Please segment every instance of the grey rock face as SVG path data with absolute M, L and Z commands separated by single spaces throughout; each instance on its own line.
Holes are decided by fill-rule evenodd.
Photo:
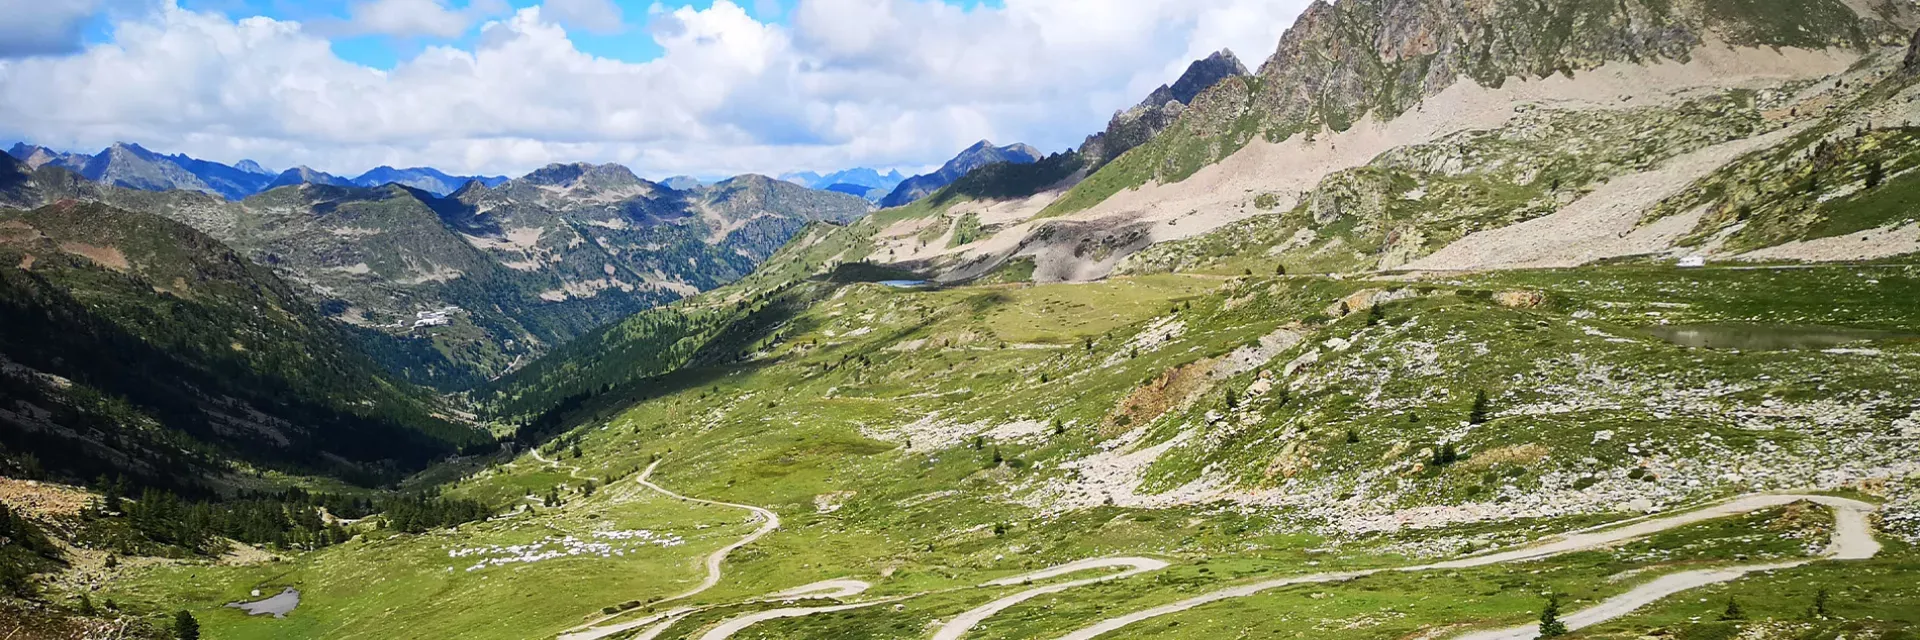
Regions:
M 1105 131 L 1089 137 L 1079 150 L 1090 166 L 1096 168 L 1148 141 L 1172 125 L 1198 95 L 1225 79 L 1247 75 L 1248 71 L 1230 50 L 1222 50 L 1204 59 L 1193 62 L 1175 83 L 1159 87 L 1138 105 L 1115 115 Z

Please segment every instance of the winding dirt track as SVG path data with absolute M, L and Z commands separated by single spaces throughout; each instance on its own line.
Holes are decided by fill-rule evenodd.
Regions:
M 721 565 L 730 553 L 756 541 L 780 527 L 781 521 L 776 513 L 761 507 L 688 497 L 671 491 L 652 483 L 649 478 L 662 461 L 654 461 L 638 478 L 639 484 L 677 500 L 747 510 L 763 522 L 758 529 L 739 540 L 709 555 L 706 560 L 707 576 L 700 585 L 684 593 L 665 599 L 659 602 L 671 602 L 692 597 L 717 585 L 723 574 Z
M 909 596 L 891 598 L 859 603 L 820 607 L 804 607 L 776 609 L 748 614 L 729 619 L 699 636 L 699 640 L 725 640 L 737 633 L 755 624 L 769 620 L 798 617 L 864 608 L 904 600 Z
M 1833 508 L 1836 524 L 1832 540 L 1822 559 L 1853 560 L 1870 558 L 1880 552 L 1867 516 L 1878 507 L 1864 502 L 1829 496 L 1755 493 L 1672 516 L 1643 518 L 1604 527 L 1569 533 L 1543 543 L 1501 552 L 1417 566 L 1292 576 L 1221 589 L 1192 598 L 1111 618 L 1063 636 L 1058 640 L 1090 640 L 1137 623 L 1212 603 L 1294 585 L 1339 582 L 1391 571 L 1409 572 L 1478 567 L 1536 560 L 1574 552 L 1606 547 L 1692 524 L 1807 501 Z M 959 640 L 984 620 L 1030 599 L 1092 584 L 1121 579 L 1165 568 L 1169 563 L 1151 558 L 1122 557 L 1084 560 L 1028 574 L 987 582 L 981 587 L 1010 586 L 1097 569 L 1125 569 L 1110 574 L 1027 589 L 964 612 L 934 632 L 933 640 Z M 1697 587 L 1731 581 L 1749 574 L 1801 566 L 1817 559 L 1680 572 L 1659 578 L 1564 618 L 1570 629 L 1579 629 L 1620 617 L 1672 595 Z M 656 461 L 637 477 L 639 484 L 676 500 L 743 509 L 763 521 L 757 530 L 706 557 L 707 576 L 699 586 L 659 603 L 688 599 L 718 584 L 727 555 L 780 528 L 778 514 L 760 507 L 687 497 L 654 484 L 649 479 L 661 462 Z M 686 617 L 708 608 L 685 606 L 618 624 L 603 624 L 617 615 L 590 622 L 560 636 L 559 640 L 594 640 L 645 628 L 634 640 L 652 640 Z M 771 609 L 730 618 L 702 634 L 699 640 L 724 640 L 760 622 L 864 608 L 904 600 L 910 595 L 872 601 L 830 606 Z M 830 580 L 771 594 L 758 602 L 772 602 L 806 597 L 843 598 L 865 592 L 871 585 L 857 580 Z M 1455 640 L 1530 640 L 1538 635 L 1537 624 L 1458 635 Z M 536 458 L 556 466 L 561 466 L 534 453 Z
M 638 476 L 637 482 L 641 485 L 676 500 L 748 510 L 762 522 L 761 526 L 741 539 L 709 555 L 705 562 L 707 575 L 700 585 L 686 592 L 655 602 L 661 604 L 688 599 L 717 585 L 723 575 L 722 565 L 729 554 L 738 549 L 752 543 L 779 528 L 780 520 L 777 514 L 761 507 L 693 498 L 676 493 L 652 483 L 649 479 L 663 460 L 656 460 Z M 613 625 L 597 626 L 619 615 L 605 617 L 575 628 L 560 636 L 559 640 L 596 640 L 659 622 L 659 628 L 648 631 L 655 636 L 681 617 L 699 610 L 695 608 L 681 608 L 641 619 Z M 535 457 L 551 464 L 558 464 L 541 457 L 536 450 Z
M 1074 588 L 1128 577 L 1165 568 L 1169 563 L 1155 559 L 1126 557 L 1086 560 L 1059 566 L 1033 573 L 989 582 L 981 586 L 1010 586 L 1088 570 L 1110 568 L 1123 568 L 1127 570 L 1096 577 L 1033 588 L 991 602 L 963 613 L 940 628 L 933 636 L 934 640 L 957 640 L 978 624 L 1001 611 L 1033 598 Z
M 1757 494 L 1740 497 L 1698 510 L 1666 517 L 1646 519 L 1622 526 L 1574 533 L 1543 544 L 1503 552 L 1426 565 L 1288 577 L 1219 590 L 1188 599 L 1112 618 L 1063 636 L 1059 640 L 1089 640 L 1140 622 L 1223 600 L 1248 596 L 1273 589 L 1298 584 L 1339 582 L 1390 571 L 1422 571 L 1485 566 L 1546 558 L 1567 553 L 1604 547 L 1703 521 L 1777 507 L 1804 500 L 1828 506 L 1835 511 L 1836 523 L 1833 542 L 1823 557 L 1838 560 L 1866 559 L 1876 555 L 1881 547 L 1872 536 L 1866 515 L 1878 509 L 1873 505 L 1849 499 L 1810 495 Z M 1813 560 L 1688 572 L 1669 575 L 1564 618 L 1571 630 L 1618 618 L 1669 595 L 1700 586 L 1733 580 L 1748 573 L 1803 565 Z M 1529 640 L 1537 635 L 1537 625 L 1526 626 L 1466 635 L 1458 640 Z
M 581 475 L 581 468 L 574 465 L 567 465 L 545 457 L 536 449 L 530 449 L 529 452 L 532 457 L 550 466 L 569 470 L 569 475 L 575 479 L 592 481 L 597 484 L 602 484 L 603 482 L 600 478 Z

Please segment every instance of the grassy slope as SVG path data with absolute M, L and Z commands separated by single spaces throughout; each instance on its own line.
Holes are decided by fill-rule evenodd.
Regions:
M 1165 602 L 1246 578 L 1346 567 L 1384 566 L 1591 525 L 1594 517 L 1531 519 L 1392 534 L 1346 535 L 1304 525 L 1298 508 L 1253 512 L 1200 505 L 1155 510 L 1099 506 L 1053 516 L 1009 500 L 1071 474 L 1059 465 L 1098 450 L 1101 422 L 1121 398 L 1167 369 L 1228 352 L 1295 320 L 1318 341 L 1403 327 L 1410 320 L 1499 348 L 1499 358 L 1442 358 L 1443 375 L 1414 386 L 1387 384 L 1372 402 L 1405 403 L 1430 417 L 1419 426 L 1372 419 L 1376 411 L 1335 391 L 1302 391 L 1289 410 L 1312 414 L 1314 441 L 1336 445 L 1346 424 L 1362 424 L 1362 451 L 1324 457 L 1328 479 L 1391 467 L 1372 452 L 1395 439 L 1429 442 L 1428 426 L 1456 419 L 1472 389 L 1535 371 L 1537 354 L 1564 351 L 1593 337 L 1572 328 L 1594 322 L 1633 343 L 1581 349 L 1588 357 L 1656 379 L 1684 370 L 1732 378 L 1766 370 L 1778 380 L 1768 394 L 1789 401 L 1881 393 L 1910 398 L 1912 345 L 1891 345 L 1880 360 L 1825 354 L 1705 354 L 1669 347 L 1631 332 L 1655 311 L 1673 321 L 1768 320 L 1886 326 L 1909 322 L 1915 273 L 1886 267 L 1870 285 L 1851 269 L 1683 272 L 1635 266 L 1499 275 L 1455 283 L 1433 283 L 1440 296 L 1394 303 L 1381 326 L 1324 317 L 1328 305 L 1368 283 L 1303 278 L 1235 280 L 1188 276 L 1125 278 L 1097 284 L 906 291 L 848 284 L 782 324 L 779 340 L 725 343 L 745 357 L 655 378 L 646 400 L 566 436 L 586 453 L 577 462 L 591 475 L 625 476 L 659 453 L 667 459 L 655 481 L 690 495 L 762 505 L 782 513 L 784 529 L 733 556 L 722 585 L 696 600 L 720 604 L 823 579 L 852 576 L 876 582 L 874 596 L 921 594 L 901 612 L 883 608 L 757 627 L 748 637 L 918 638 L 923 623 L 986 601 L 995 590 L 947 590 L 1068 560 L 1131 552 L 1174 559 L 1168 571 L 1030 603 L 991 620 L 980 637 L 1023 637 L 1077 627 L 1095 616 Z M 584 581 L 622 563 L 534 565 L 514 572 L 527 591 L 491 591 L 486 576 L 431 576 L 442 538 L 424 538 L 382 557 L 352 546 L 298 561 L 296 573 L 319 593 L 359 576 L 351 567 L 373 557 L 403 559 L 387 580 L 434 588 L 396 589 L 382 601 L 317 597 L 286 623 L 243 619 L 216 606 L 261 579 L 257 570 L 194 568 L 196 587 L 175 572 L 142 582 L 144 602 L 189 601 L 219 625 L 253 634 L 291 624 L 330 638 L 366 618 L 387 620 L 399 636 L 472 629 L 517 599 L 534 603 L 498 637 L 556 632 L 598 607 L 669 592 L 693 573 L 694 544 L 636 583 Z M 1685 548 L 1686 540 L 1528 565 L 1427 576 L 1384 576 L 1347 585 L 1293 590 L 1211 606 L 1141 627 L 1150 637 L 1214 638 L 1224 628 L 1372 639 L 1461 622 L 1517 623 L 1529 618 L 1546 586 L 1589 601 L 1633 585 L 1601 579 L 1633 567 L 1722 562 L 1733 549 Z M 1550 415 L 1502 417 L 1463 442 L 1466 458 L 1495 444 L 1545 443 L 1549 458 L 1518 478 L 1522 491 L 1561 468 L 1580 468 L 1592 426 L 1565 424 Z M 1062 420 L 1063 432 L 992 440 L 975 450 L 964 435 L 941 442 L 922 434 L 911 452 L 887 432 L 935 413 L 943 420 L 986 427 L 1025 418 Z M 1627 407 L 1589 412 L 1580 421 L 1611 425 L 1637 442 L 1685 443 L 1704 428 L 1735 436 L 1710 420 L 1654 421 Z M 1473 501 L 1480 473 L 1452 470 L 1375 488 L 1374 499 L 1425 504 Z M 567 482 L 564 476 L 524 461 L 457 484 L 455 495 L 510 497 Z M 1249 442 L 1168 455 L 1153 473 L 1175 480 L 1210 454 L 1253 475 L 1281 453 L 1278 443 Z M 1171 316 L 1190 324 L 1185 336 L 1133 354 L 1133 335 Z M 1548 305 L 1507 310 L 1474 293 L 1511 287 L 1544 291 Z M 1794 450 L 1814 432 L 1792 422 L 1774 434 L 1745 434 Z M 1152 428 L 1157 440 L 1196 423 L 1193 412 L 1175 411 Z M 667 527 L 673 516 L 633 507 L 628 526 Z M 553 517 L 584 524 L 605 491 Z M 561 587 L 590 590 L 562 606 L 532 595 Z M 1722 524 L 1679 537 L 1739 536 L 1748 527 Z M 1286 420 L 1258 423 L 1253 433 L 1277 436 L 1293 431 Z M 430 594 L 440 618 L 401 613 Z M 1452 604 L 1425 599 L 1435 591 L 1481 594 Z M 1217 408 L 1222 388 L 1240 377 L 1201 397 L 1194 411 Z M 1736 490 L 1732 485 L 1681 490 L 1701 498 Z M 483 528 L 451 539 L 516 536 Z M 1347 370 L 1344 362 L 1325 364 L 1318 375 Z M 1526 400 L 1495 393 L 1504 408 Z M 817 500 L 844 504 L 823 514 Z M 1911 562 L 1898 548 L 1887 563 Z M 1666 306 L 1681 295 L 1691 306 Z

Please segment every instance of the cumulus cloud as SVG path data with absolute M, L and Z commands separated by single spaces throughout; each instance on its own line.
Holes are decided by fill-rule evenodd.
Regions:
M 619 6 L 608 0 L 546 0 L 542 5 L 542 12 L 564 27 L 600 34 L 612 34 L 622 32 L 625 27 L 623 13 Z
M 71 53 L 81 47 L 81 26 L 98 9 L 96 0 L 0 0 L 0 30 L 0 58 Z
M 509 9 L 504 0 L 474 0 L 463 8 L 452 7 L 444 0 L 360 0 L 349 5 L 348 12 L 349 18 L 343 22 L 330 22 L 321 26 L 321 31 L 346 35 L 363 35 L 372 34 L 402 37 L 430 37 L 448 39 L 461 36 L 482 20 L 505 13 Z
M 550 0 L 485 23 L 469 47 L 432 46 L 388 71 L 359 66 L 334 56 L 324 28 L 259 17 L 236 20 L 166 5 L 146 16 L 118 23 L 110 42 L 71 56 L 0 61 L 0 134 L 50 144 L 93 149 L 119 139 L 230 162 L 247 156 L 275 166 L 309 165 L 336 173 L 355 173 L 377 164 L 438 166 L 449 171 L 512 173 L 559 161 L 622 162 L 645 175 L 767 173 L 866 166 L 915 168 L 935 165 L 981 137 L 1063 150 L 1104 125 L 1107 117 L 1175 77 L 1191 59 L 1231 46 L 1252 66 L 1265 58 L 1303 3 L 1245 0 L 1006 0 L 1003 7 L 958 8 L 929 0 L 804 0 L 791 10 L 791 25 L 763 23 L 734 1 L 717 0 L 706 8 L 652 9 L 646 33 L 664 50 L 659 59 L 638 63 L 595 57 L 576 49 L 567 31 L 616 25 L 577 0 Z M 352 14 L 383 33 L 444 36 L 460 23 L 424 9 L 414 17 Z M 466 12 L 427 0 L 369 0 L 394 5 L 423 2 L 443 12 Z

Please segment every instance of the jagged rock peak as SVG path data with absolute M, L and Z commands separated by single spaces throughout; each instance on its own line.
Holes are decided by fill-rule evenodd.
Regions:
M 1228 77 L 1248 75 L 1249 71 L 1244 65 L 1230 50 L 1222 49 L 1206 58 L 1193 62 L 1178 80 L 1166 88 L 1170 98 L 1184 104 L 1189 104 L 1202 92 Z

